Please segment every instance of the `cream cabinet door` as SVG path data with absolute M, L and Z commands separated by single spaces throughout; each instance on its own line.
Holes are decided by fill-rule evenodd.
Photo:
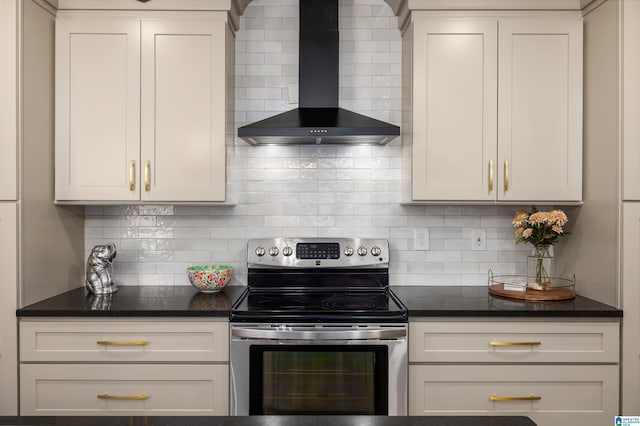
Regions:
M 413 131 L 412 154 L 412 196 L 414 200 L 496 200 L 495 161 L 496 157 L 497 65 L 497 19 L 431 19 L 416 17 L 413 26 L 412 82 L 413 88 L 412 113 Z
M 623 169 L 623 200 L 640 200 L 640 119 L 640 79 L 636 77 L 640 74 L 640 25 L 636 25 L 640 20 L 640 2 L 632 0 L 625 0 L 622 7 L 624 11 L 621 24 L 622 40 L 622 82 L 620 86 L 622 91 L 622 118 L 621 123 L 623 147 L 622 163 Z
M 623 367 L 622 384 L 622 415 L 637 415 L 640 398 L 640 309 L 640 264 L 638 260 L 640 256 L 640 203 L 634 203 L 626 202 L 623 207 L 623 225 L 622 240 L 623 246 L 622 269 L 622 292 L 621 301 L 624 314 L 624 326 L 622 330 L 622 355 L 621 359 Z
M 614 416 L 618 415 L 618 365 L 410 365 L 409 370 L 409 415 L 527 415 L 540 426 L 577 425 L 601 426 L 613 423 Z
M 152 416 L 156 415 L 173 416 L 195 415 L 204 416 L 223 416 L 229 414 L 229 366 L 220 364 L 153 364 L 149 365 L 115 364 L 21 364 L 21 415 L 91 415 Z
M 17 210 L 16 203 L 0 203 L 0 381 L 2 388 L 0 395 L 0 416 L 17 416 L 18 403 L 17 398 L 17 346 L 16 319 L 15 312 L 17 301 Z
M 59 18 L 56 25 L 56 200 L 137 200 L 140 196 L 140 186 L 136 175 L 140 168 L 139 158 L 140 136 L 140 25 L 139 20 L 129 20 L 122 18 Z
M 51 321 L 22 319 L 20 323 L 20 362 L 90 362 L 94 363 L 125 362 L 137 363 L 166 362 L 224 362 L 229 360 L 229 326 L 227 321 L 168 321 L 160 319 L 153 321 L 146 320 L 72 321 Z
M 498 138 L 498 200 L 511 201 L 580 201 L 582 197 L 582 20 L 578 17 L 563 19 L 501 19 L 499 23 Z
M 0 97 L 0 200 L 17 200 L 17 86 L 17 33 L 16 29 L 17 23 L 17 13 L 16 2 L 4 1 L 0 3 L 0 93 L 3 93 Z
M 227 28 L 224 16 L 218 14 L 212 19 L 182 21 L 170 20 L 150 20 L 142 22 L 142 59 L 141 148 L 143 188 L 141 194 L 142 201 L 223 201 L 225 197 L 226 79 L 225 49 Z

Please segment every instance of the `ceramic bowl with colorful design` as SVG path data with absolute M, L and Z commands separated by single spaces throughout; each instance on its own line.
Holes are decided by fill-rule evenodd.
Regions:
M 187 268 L 187 272 L 190 283 L 201 292 L 206 293 L 212 293 L 220 291 L 223 287 L 227 285 L 231 278 L 233 270 L 232 266 L 224 265 L 211 264 L 209 265 L 196 265 Z

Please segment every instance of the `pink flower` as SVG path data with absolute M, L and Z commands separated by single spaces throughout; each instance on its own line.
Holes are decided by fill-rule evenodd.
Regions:
M 534 245 L 551 245 L 555 244 L 560 236 L 568 235 L 569 233 L 564 231 L 564 227 L 568 222 L 567 216 L 562 210 L 556 209 L 546 212 L 538 211 L 534 206 L 530 212 L 522 211 L 517 211 L 514 216 L 512 223 L 516 228 L 515 235 L 517 239 L 516 243 L 530 243 Z

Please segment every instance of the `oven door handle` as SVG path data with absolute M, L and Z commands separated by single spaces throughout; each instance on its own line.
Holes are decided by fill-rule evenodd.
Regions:
M 232 331 L 232 336 L 241 338 L 258 339 L 287 340 L 357 340 L 380 339 L 389 339 L 406 337 L 406 329 L 367 329 L 345 330 L 330 330 L 326 331 L 318 330 L 294 330 L 262 329 L 234 328 Z

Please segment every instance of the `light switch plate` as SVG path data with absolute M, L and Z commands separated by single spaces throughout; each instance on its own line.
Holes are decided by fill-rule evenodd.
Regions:
M 486 229 L 472 229 L 472 251 L 479 251 L 486 250 Z

